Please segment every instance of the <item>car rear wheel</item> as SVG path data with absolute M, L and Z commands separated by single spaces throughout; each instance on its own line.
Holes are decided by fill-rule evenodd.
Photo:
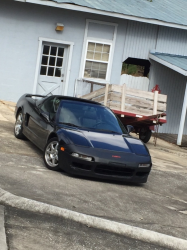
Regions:
M 25 137 L 22 132 L 23 130 L 23 115 L 22 111 L 20 111 L 17 116 L 14 129 L 14 133 L 16 138 L 20 139 L 24 139 Z
M 48 141 L 44 151 L 44 161 L 47 168 L 51 170 L 55 170 L 56 171 L 60 169 L 59 164 L 58 158 L 59 146 L 58 138 L 54 137 L 56 138 L 53 138 Z

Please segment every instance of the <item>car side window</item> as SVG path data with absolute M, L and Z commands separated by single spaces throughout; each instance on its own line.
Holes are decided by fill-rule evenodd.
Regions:
M 40 109 L 44 112 L 49 114 L 49 116 L 50 120 L 54 120 L 56 113 L 58 109 L 60 103 L 60 99 L 57 97 L 53 97 L 51 98 L 50 98 L 45 101 L 43 101 L 45 102 L 41 104 Z

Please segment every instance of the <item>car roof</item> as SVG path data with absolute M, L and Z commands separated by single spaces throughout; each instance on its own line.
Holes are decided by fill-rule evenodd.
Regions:
M 78 101 L 88 103 L 94 104 L 98 105 L 103 106 L 102 104 L 97 102 L 85 99 L 74 97 L 59 95 L 55 95 L 51 96 L 47 96 L 43 98 L 46 99 L 53 97 L 58 97 L 58 98 L 63 100 Z

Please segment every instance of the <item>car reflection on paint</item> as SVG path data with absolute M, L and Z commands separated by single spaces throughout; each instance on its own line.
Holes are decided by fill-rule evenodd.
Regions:
M 71 174 L 107 179 L 111 179 L 125 181 L 130 181 L 138 183 L 145 183 L 151 170 L 152 163 L 148 149 L 141 141 L 130 136 L 128 131 L 110 109 L 96 102 L 71 97 L 57 96 L 51 96 L 49 97 L 25 94 L 19 100 L 16 106 L 15 114 L 16 118 L 15 129 L 15 136 L 19 139 L 27 138 L 43 151 L 43 157 L 46 167 L 51 170 L 57 170 L 61 169 Z

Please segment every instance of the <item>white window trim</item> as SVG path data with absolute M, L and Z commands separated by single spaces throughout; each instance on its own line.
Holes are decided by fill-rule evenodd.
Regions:
M 111 70 L 109 69 L 111 69 L 110 64 L 111 66 L 111 54 L 113 45 L 112 42 L 106 42 L 104 41 L 102 42 L 95 39 L 87 39 L 86 50 L 86 52 L 84 56 L 84 65 L 82 73 L 82 78 L 88 80 L 92 80 L 93 82 L 93 80 L 101 82 L 101 81 L 108 82 L 109 82 L 110 78 L 109 79 L 110 75 L 111 74 L 109 74 Z M 96 78 L 88 78 L 84 77 L 85 65 L 87 58 L 86 59 L 87 55 L 88 43 L 90 42 L 94 43 L 98 43 L 102 44 L 101 43 L 105 45 L 110 45 L 110 47 L 109 60 L 107 61 L 96 60 L 88 59 L 88 61 L 103 63 L 107 64 L 107 66 L 106 79 Z
M 46 38 L 40 37 L 39 38 L 38 51 L 36 65 L 34 81 L 33 92 L 33 94 L 36 94 L 38 79 L 40 68 L 41 55 L 42 51 L 42 46 L 44 42 L 55 43 L 55 44 L 68 45 L 68 51 L 67 66 L 66 73 L 66 80 L 64 90 L 64 92 L 60 94 L 65 95 L 67 95 L 68 89 L 69 80 L 71 69 L 72 56 L 73 52 L 74 43 L 72 42 L 59 40 Z
M 85 32 L 83 46 L 81 63 L 80 68 L 79 79 L 89 80 L 97 82 L 106 83 L 110 83 L 111 73 L 112 66 L 113 62 L 114 53 L 116 41 L 118 24 L 117 23 L 113 23 L 95 20 L 87 19 L 86 22 Z M 84 76 L 84 72 L 86 59 L 88 43 L 90 40 L 90 42 L 99 43 L 108 44 L 111 46 L 111 50 L 110 51 L 108 65 L 106 79 L 92 78 L 85 78 Z M 88 34 L 89 23 L 95 23 L 107 25 L 114 26 L 114 33 L 113 40 L 108 40 L 90 37 L 87 36 Z

